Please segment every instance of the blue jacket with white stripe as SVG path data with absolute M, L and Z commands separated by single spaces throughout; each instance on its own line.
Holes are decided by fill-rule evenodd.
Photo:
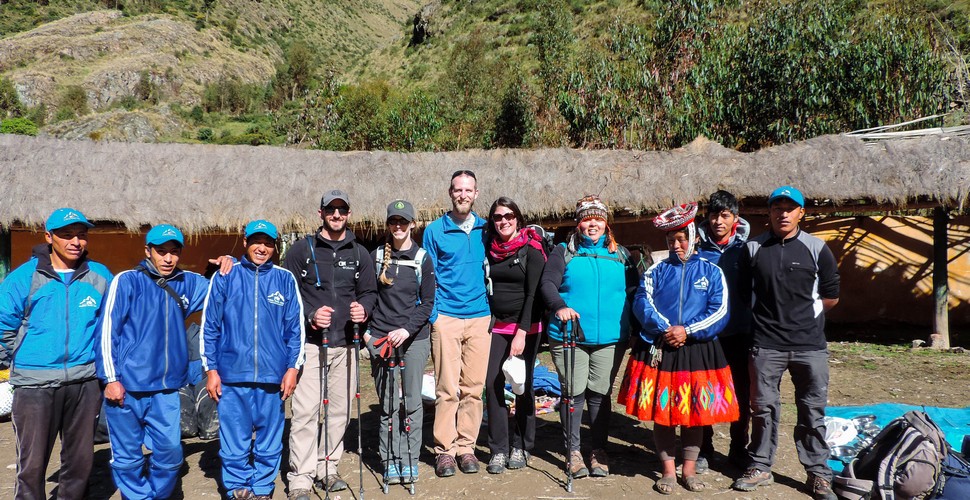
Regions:
M 223 383 L 266 383 L 279 384 L 288 368 L 300 369 L 304 361 L 304 345 L 305 337 L 303 308 L 296 279 L 291 272 L 270 262 L 257 266 L 244 256 L 227 275 L 215 274 L 211 280 L 203 311 L 200 345 L 204 371 L 216 369 Z
M 13 386 L 54 387 L 67 383 L 89 380 L 95 377 L 96 324 L 101 311 L 102 299 L 112 278 L 110 271 L 103 265 L 83 258 L 71 275 L 63 277 L 52 268 L 49 253 L 37 255 L 10 273 L 0 285 L 0 361 L 6 359 L 11 365 L 10 381 Z
M 715 338 L 728 322 L 728 295 L 725 278 L 718 266 L 695 254 L 684 264 L 673 254 L 666 259 L 658 262 L 645 272 L 635 297 L 633 309 L 642 326 L 641 339 L 654 345 L 670 325 L 684 326 L 689 338 L 704 341 Z
M 137 270 L 124 271 L 116 276 L 108 292 L 99 325 L 101 347 L 97 351 L 98 377 L 106 383 L 120 381 L 126 390 L 132 392 L 150 392 L 177 389 L 187 383 L 188 353 L 185 322 L 186 316 L 202 309 L 209 282 L 199 274 L 178 269 L 165 279 L 181 299 L 186 311 L 160 286 L 154 280 L 162 277 L 148 259 L 139 264 L 151 274 L 152 278 Z

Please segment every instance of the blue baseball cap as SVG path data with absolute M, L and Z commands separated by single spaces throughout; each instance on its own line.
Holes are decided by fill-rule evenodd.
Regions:
M 270 222 L 265 220 L 253 220 L 246 225 L 245 230 L 245 237 L 249 238 L 253 235 L 259 233 L 265 234 L 275 240 L 278 238 L 278 232 L 276 226 Z
M 146 236 L 146 244 L 154 246 L 159 246 L 169 241 L 176 241 L 180 246 L 184 246 L 184 238 L 182 232 L 177 228 L 168 224 L 160 224 L 151 229 Z
M 794 202 L 800 207 L 804 207 L 804 196 L 799 190 L 791 186 L 782 186 L 774 190 L 769 197 L 768 204 L 770 205 L 775 201 L 779 199 L 788 199 Z
M 72 208 L 59 208 L 52 212 L 46 221 L 45 226 L 45 231 L 49 232 L 55 230 L 77 223 L 82 224 L 90 228 L 94 226 L 81 212 Z

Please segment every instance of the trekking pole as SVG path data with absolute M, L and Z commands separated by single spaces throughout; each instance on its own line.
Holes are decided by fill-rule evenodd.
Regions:
M 403 416 L 402 423 L 404 430 L 404 441 L 408 451 L 408 489 L 411 496 L 415 495 L 415 484 L 412 465 L 413 461 L 410 444 L 411 422 L 409 409 L 407 404 L 406 389 L 406 363 L 404 358 L 400 356 L 399 350 L 395 347 L 395 358 L 398 359 L 402 401 L 403 409 Z
M 329 414 L 327 405 L 329 404 L 328 389 L 329 382 L 328 380 L 329 370 L 328 363 L 329 333 L 329 328 L 323 329 L 323 336 L 321 352 L 322 357 L 320 370 L 321 374 L 321 410 L 322 418 L 318 419 L 318 430 L 317 439 L 319 448 L 321 433 L 321 425 L 324 444 L 325 460 L 325 476 L 323 479 L 323 484 L 325 492 L 325 499 L 329 500 L 329 488 L 327 484 L 327 476 L 329 472 L 330 453 L 328 432 Z
M 393 357 L 387 360 L 388 364 L 385 374 L 385 381 L 383 389 L 381 392 L 385 397 L 385 405 L 388 417 L 387 440 L 387 454 L 384 462 L 383 485 L 383 493 L 387 494 L 389 490 L 388 468 L 394 457 L 393 448 L 393 429 L 394 401 L 393 397 L 394 383 L 394 371 L 396 368 L 396 359 Z
M 571 392 L 573 385 L 573 372 L 574 368 L 573 363 L 574 357 L 573 348 L 571 344 L 572 328 L 572 321 L 567 321 L 563 323 L 563 356 L 565 376 L 564 379 L 565 385 L 563 393 L 563 403 L 567 405 L 564 414 L 564 420 L 566 427 L 566 474 L 567 478 L 566 487 L 566 492 L 573 493 L 572 459 L 571 446 L 571 425 L 573 409 Z
M 358 447 L 359 493 L 359 500 L 364 500 L 363 466 L 362 443 L 362 427 L 360 413 L 361 408 L 360 389 L 360 343 L 359 324 L 354 323 L 353 328 L 354 358 L 356 370 L 356 388 L 355 392 L 356 406 L 356 413 L 358 428 Z

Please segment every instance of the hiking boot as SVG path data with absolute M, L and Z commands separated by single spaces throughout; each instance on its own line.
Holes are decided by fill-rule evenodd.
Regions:
M 519 469 L 527 467 L 530 454 L 525 450 L 518 448 L 513 448 L 507 464 L 508 469 Z
M 467 453 L 459 456 L 458 459 L 459 467 L 462 472 L 467 474 L 479 472 L 479 462 L 473 453 Z
M 402 484 L 410 484 L 416 482 L 418 479 L 418 465 L 413 465 L 411 466 L 401 466 L 400 471 Z
M 287 495 L 287 500 L 310 500 L 310 489 L 298 489 L 290 490 Z
M 582 456 L 579 450 L 574 450 L 570 452 L 571 466 L 570 471 L 573 478 L 582 478 L 589 475 L 589 471 L 586 467 Z
M 758 486 L 769 485 L 773 483 L 773 474 L 769 471 L 763 471 L 754 467 L 750 467 L 731 486 L 736 490 L 749 492 L 754 491 Z
M 698 474 L 706 474 L 709 470 L 709 462 L 707 458 L 703 456 L 699 456 L 695 463 L 695 472 Z
M 231 491 L 230 499 L 235 500 L 254 500 L 254 495 L 252 491 L 246 488 L 239 488 Z
M 439 454 L 436 459 L 436 463 L 435 472 L 438 477 L 450 477 L 455 475 L 457 464 L 453 456 L 446 454 Z
M 505 472 L 506 468 L 507 459 L 505 453 L 496 453 L 492 455 L 486 468 L 486 471 L 491 474 L 500 474 Z
M 604 449 L 595 449 L 591 451 L 590 460 L 590 476 L 595 477 L 607 477 L 609 474 L 609 458 Z
M 812 492 L 813 498 L 816 500 L 836 500 L 837 497 L 832 490 L 830 481 L 818 475 L 810 473 L 806 481 L 807 485 Z
M 385 472 L 384 479 L 385 483 L 389 485 L 400 484 L 402 481 L 401 476 L 401 472 L 396 464 L 389 464 Z
M 330 492 L 342 491 L 348 488 L 348 484 L 341 478 L 339 474 L 332 474 L 327 476 L 323 481 L 317 481 L 316 487 L 319 489 L 325 489 Z

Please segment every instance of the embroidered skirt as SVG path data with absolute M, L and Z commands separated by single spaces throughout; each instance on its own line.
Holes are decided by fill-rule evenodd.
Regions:
M 719 340 L 689 343 L 677 349 L 664 344 L 662 360 L 656 368 L 650 366 L 649 348 L 631 353 L 617 399 L 618 404 L 626 406 L 626 413 L 644 421 L 652 420 L 658 424 L 668 426 L 702 426 L 735 421 L 739 418 L 739 410 L 731 372 L 719 342 Z

